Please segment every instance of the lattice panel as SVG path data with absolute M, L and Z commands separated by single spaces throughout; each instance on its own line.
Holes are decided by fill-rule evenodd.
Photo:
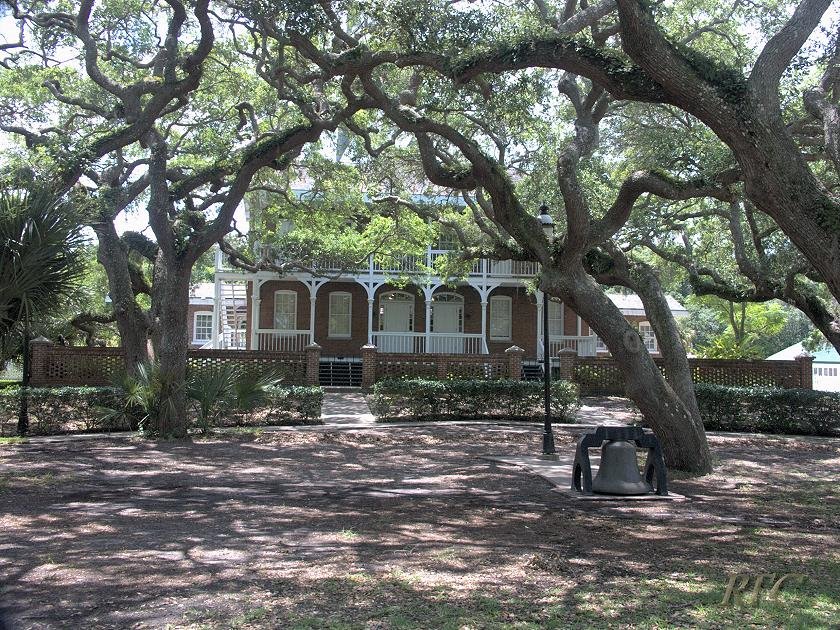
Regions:
M 124 371 L 124 360 L 121 348 L 99 348 L 42 346 L 33 351 L 32 385 L 36 386 L 87 385 L 110 385 L 116 376 Z M 306 383 L 306 366 L 305 353 L 264 352 L 204 349 L 187 351 L 187 369 L 202 369 L 229 363 L 240 364 L 248 374 L 261 375 L 270 371 L 281 376 L 284 384 L 294 385 Z
M 432 379 L 455 378 L 482 379 L 499 379 L 508 377 L 509 361 L 506 355 L 459 355 L 429 354 L 425 355 L 381 353 L 377 355 L 377 380 L 392 378 L 428 378 Z
M 305 352 L 268 352 L 240 350 L 203 349 L 189 351 L 187 359 L 188 370 L 197 370 L 210 368 L 233 363 L 241 366 L 246 373 L 254 376 L 258 376 L 271 372 L 281 377 L 284 384 L 293 385 L 301 385 L 306 383 L 306 363 Z
M 57 346 L 48 346 L 40 352 L 33 350 L 32 381 L 33 386 L 48 385 L 109 385 L 117 375 L 124 370 L 122 348 L 80 348 Z
M 688 359 L 694 382 L 733 386 L 754 386 L 788 388 L 802 387 L 800 365 L 792 361 Z M 615 361 L 609 358 L 578 358 L 575 363 L 574 380 L 580 385 L 582 395 L 625 395 L 624 379 Z M 654 360 L 662 373 L 667 377 L 663 359 L 658 358 Z
M 605 395 L 623 396 L 625 392 L 624 379 L 614 359 L 582 358 L 576 358 L 574 370 L 574 381 L 579 384 L 582 396 Z
M 695 359 L 689 359 L 694 382 L 734 386 L 752 386 L 790 388 L 800 387 L 801 372 L 797 363 L 790 361 L 730 361 Z
M 481 361 L 462 361 L 456 360 L 447 362 L 446 368 L 446 373 L 447 377 L 471 379 L 484 379 L 493 380 L 507 378 L 508 362 L 504 356 L 498 359 L 489 359 Z
M 381 380 L 393 378 L 437 378 L 437 363 L 434 357 L 428 355 L 394 354 L 387 354 L 383 353 L 377 355 L 377 380 Z

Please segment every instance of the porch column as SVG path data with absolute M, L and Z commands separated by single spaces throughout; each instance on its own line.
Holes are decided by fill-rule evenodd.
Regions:
M 315 317 L 316 295 L 311 293 L 310 300 L 310 325 L 309 323 L 310 338 L 309 343 L 317 345 L 315 338 Z
M 481 322 L 482 344 L 482 351 L 484 354 L 488 354 L 487 342 L 486 344 L 487 336 L 487 314 L 488 300 L 486 295 L 482 295 L 481 306 Z
M 212 320 L 212 325 L 211 348 L 215 349 L 219 348 L 220 325 L 221 299 L 221 285 L 218 277 L 214 277 L 214 300 Z
M 431 346 L 430 340 L 431 328 L 431 309 L 432 301 L 428 295 L 425 304 L 425 346 L 424 351 L 428 353 Z
M 367 335 L 367 345 L 373 345 L 373 341 L 372 336 L 373 331 L 372 327 L 374 307 L 374 299 L 370 296 L 367 301 L 368 303 Z
M 250 350 L 259 350 L 257 330 L 259 327 L 260 303 L 261 305 L 260 290 L 263 282 L 256 278 L 252 282 L 252 300 L 250 340 Z
M 542 313 L 543 305 L 543 292 L 538 290 L 537 290 L 535 295 L 536 301 L 536 318 L 537 346 L 537 359 L 543 359 L 545 350 L 544 345 L 545 338 L 544 340 L 542 321 L 543 321 Z

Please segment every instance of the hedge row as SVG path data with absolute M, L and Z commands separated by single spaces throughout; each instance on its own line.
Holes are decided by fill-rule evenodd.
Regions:
M 498 418 L 529 419 L 542 416 L 544 408 L 543 383 L 517 380 L 434 380 L 417 378 L 384 380 L 374 385 L 370 401 L 371 411 L 382 421 L 411 418 L 435 419 L 465 419 Z M 579 405 L 579 391 L 576 385 L 567 381 L 555 381 L 552 385 L 552 416 L 560 422 L 572 422 Z
M 100 407 L 120 407 L 123 393 L 118 387 L 77 387 L 29 388 L 28 410 L 30 418 L 29 433 L 33 435 L 46 435 L 77 432 L 119 431 L 131 429 L 125 421 L 104 419 Z M 320 420 L 324 391 L 319 387 L 290 386 L 274 388 L 269 395 L 267 403 L 256 409 L 246 412 L 234 412 L 222 419 L 221 426 L 317 424 Z M 20 387 L 15 387 L 0 388 L 0 436 L 16 435 L 20 401 Z
M 840 436 L 840 394 L 836 393 L 799 389 L 783 389 L 763 387 L 733 387 L 698 383 L 695 387 L 700 412 L 707 430 L 754 433 L 792 434 L 836 437 Z

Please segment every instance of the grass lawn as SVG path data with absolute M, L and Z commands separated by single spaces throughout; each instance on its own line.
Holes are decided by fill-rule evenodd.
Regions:
M 672 487 L 690 501 L 601 505 L 569 500 L 541 479 L 519 469 L 482 460 L 480 455 L 534 452 L 540 441 L 536 427 L 489 428 L 472 425 L 369 429 L 363 431 L 243 432 L 192 442 L 152 443 L 134 439 L 0 445 L 0 608 L 21 627 L 324 628 L 746 628 L 832 628 L 840 617 L 840 528 L 838 488 L 840 441 L 775 438 L 712 437 L 711 442 L 718 465 L 714 475 L 698 479 L 674 477 Z M 728 577 L 736 573 L 802 573 L 803 584 L 784 587 L 776 599 L 725 607 L 720 604 Z M 561 432 L 557 446 L 572 449 L 573 435 Z

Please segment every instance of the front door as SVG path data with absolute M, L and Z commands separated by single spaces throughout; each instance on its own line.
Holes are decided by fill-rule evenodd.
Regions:
M 410 353 L 414 351 L 414 342 L 413 335 L 400 335 L 392 333 L 411 333 L 413 326 L 413 302 L 402 299 L 383 299 L 381 302 L 382 332 L 391 334 L 381 336 L 378 343 L 380 352 Z
M 463 305 L 458 302 L 433 302 L 432 307 L 432 335 L 430 341 L 430 352 L 438 353 L 459 354 L 464 353 L 464 339 L 460 335 L 462 328 Z

